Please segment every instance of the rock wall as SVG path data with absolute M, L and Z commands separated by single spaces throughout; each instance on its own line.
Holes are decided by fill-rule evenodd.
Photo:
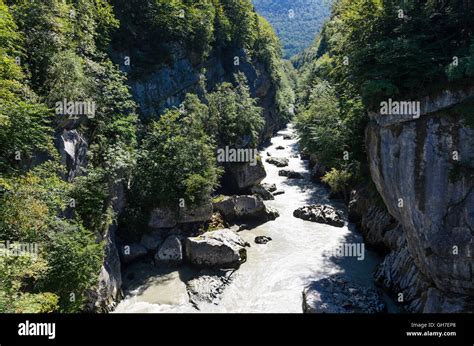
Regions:
M 258 105 L 263 108 L 263 114 L 265 118 L 265 126 L 262 136 L 262 140 L 267 140 L 272 137 L 275 132 L 283 127 L 284 123 L 279 118 L 275 107 L 276 87 L 264 65 L 258 61 L 250 59 L 243 48 L 230 53 L 215 52 L 202 64 L 196 65 L 191 62 L 182 49 L 176 48 L 174 52 L 174 62 L 172 66 L 165 66 L 157 67 L 147 74 L 142 74 L 138 76 L 131 75 L 129 81 L 134 98 L 139 105 L 142 115 L 146 117 L 155 117 L 168 108 L 180 105 L 188 92 L 194 92 L 199 95 L 203 93 L 201 79 L 205 70 L 206 86 L 208 90 L 212 90 L 215 86 L 225 81 L 231 81 L 234 73 L 243 72 L 247 78 L 252 97 L 258 98 Z M 239 64 L 234 66 L 234 57 L 239 57 Z
M 474 278 L 473 274 L 474 264 L 474 152 L 474 130 L 466 125 L 464 118 L 449 109 L 474 94 L 472 90 L 455 92 L 446 91 L 437 97 L 426 98 L 422 104 L 422 116 L 418 119 L 391 116 L 387 118 L 374 114 L 370 115 L 371 120 L 366 130 L 366 139 L 372 179 L 390 214 L 401 225 L 395 228 L 400 234 L 396 242 L 390 246 L 391 252 L 379 267 L 376 276 L 378 281 L 401 297 L 408 310 L 416 312 L 473 312 Z

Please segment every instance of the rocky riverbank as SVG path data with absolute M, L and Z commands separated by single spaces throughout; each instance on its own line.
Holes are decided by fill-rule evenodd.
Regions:
M 144 237 L 140 242 L 141 246 L 152 250 L 144 257 L 126 266 L 123 273 L 126 298 L 117 306 L 116 312 L 302 312 L 302 292 L 313 282 L 327 278 L 336 273 L 345 273 L 354 287 L 363 290 L 375 289 L 371 272 L 379 260 L 375 254 L 367 251 L 362 261 L 353 258 L 333 256 L 334 250 L 346 243 L 362 243 L 362 239 L 345 225 L 337 227 L 306 221 L 293 216 L 295 209 L 319 203 L 330 206 L 328 192 L 324 187 L 311 182 L 306 161 L 299 159 L 297 143 L 290 130 L 272 139 L 273 144 L 262 152 L 260 156 L 286 158 L 288 162 L 288 169 L 301 175 L 302 179 L 293 179 L 279 174 L 279 167 L 269 162 L 263 162 L 267 177 L 253 186 L 254 195 L 247 194 L 217 197 L 212 201 L 214 218 L 218 213 L 217 228 L 204 233 L 190 234 L 175 231 L 180 225 L 168 230 L 167 237 L 175 236 L 181 239 L 183 261 L 173 267 L 157 267 L 153 260 L 153 254 L 159 253 L 164 240 L 158 241 L 155 236 L 159 230 Z

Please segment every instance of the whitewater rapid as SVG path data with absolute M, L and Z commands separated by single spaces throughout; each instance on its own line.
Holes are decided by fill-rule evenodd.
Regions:
M 355 282 L 365 286 L 373 287 L 373 270 L 380 258 L 366 249 L 364 260 L 359 260 L 355 257 L 336 257 L 329 255 L 336 248 L 346 243 L 363 243 L 362 237 L 349 225 L 339 228 L 301 220 L 293 217 L 293 211 L 299 207 L 313 203 L 329 203 L 327 189 L 310 181 L 307 163 L 298 157 L 297 141 L 293 140 L 284 140 L 283 135 L 288 134 L 293 135 L 293 129 L 290 127 L 277 134 L 272 140 L 272 144 L 260 153 L 264 161 L 268 152 L 273 156 L 290 158 L 290 163 L 288 169 L 304 173 L 304 180 L 293 180 L 278 176 L 279 168 L 264 162 L 268 177 L 263 182 L 273 184 L 286 193 L 276 196 L 274 201 L 266 201 L 267 206 L 275 208 L 279 211 L 281 217 L 253 229 L 239 232 L 243 239 L 252 245 L 247 250 L 247 260 L 233 275 L 233 280 L 226 288 L 218 305 L 212 304 L 199 304 L 199 311 L 189 302 L 184 281 L 190 276 L 191 269 L 185 267 L 178 270 L 160 270 L 146 264 L 138 264 L 132 267 L 134 285 L 126 292 L 126 296 L 118 305 L 115 312 L 120 313 L 228 312 L 245 313 L 302 313 L 302 291 L 310 282 L 336 273 L 343 272 L 353 278 Z M 265 245 L 258 245 L 254 243 L 255 236 L 270 236 L 272 241 Z M 286 150 L 277 150 L 277 146 L 283 146 Z

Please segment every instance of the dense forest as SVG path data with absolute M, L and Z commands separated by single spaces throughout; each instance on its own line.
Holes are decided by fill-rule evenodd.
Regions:
M 334 6 L 331 18 L 324 26 L 314 45 L 301 54 L 293 58 L 293 62 L 300 72 L 298 95 L 300 109 L 296 121 L 303 147 L 318 156 L 318 161 L 324 166 L 322 179 L 329 184 L 336 193 L 348 193 L 349 188 L 368 177 L 364 132 L 368 119 L 367 112 L 378 111 L 380 102 L 389 98 L 398 99 L 416 99 L 439 92 L 448 86 L 454 89 L 468 86 L 474 74 L 474 22 L 470 19 L 473 9 L 461 1 L 453 1 L 448 4 L 437 2 L 408 2 L 402 7 L 398 1 L 362 1 L 340 1 Z M 472 113 L 466 112 L 467 121 L 472 123 Z
M 288 59 L 300 53 L 312 44 L 316 36 L 319 32 L 325 21 L 329 16 L 332 1 L 328 0 L 253 0 L 257 11 L 271 23 L 282 43 L 284 52 L 284 58 Z

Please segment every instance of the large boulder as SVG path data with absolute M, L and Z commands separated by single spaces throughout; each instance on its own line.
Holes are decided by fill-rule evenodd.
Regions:
M 170 235 L 164 242 L 160 247 L 154 257 L 155 261 L 155 265 L 158 266 L 169 267 L 176 266 L 182 263 L 183 259 L 183 252 L 181 240 L 175 235 Z
M 326 224 L 337 227 L 343 227 L 345 223 L 343 217 L 343 212 L 338 210 L 330 205 L 324 205 L 316 204 L 302 207 L 295 210 L 293 216 L 308 221 Z
M 303 179 L 304 177 L 302 173 L 289 170 L 280 170 L 278 174 L 280 175 L 278 176 L 283 176 L 288 178 L 289 179 Z
M 303 312 L 308 313 L 381 313 L 386 312 L 386 306 L 379 293 L 375 290 L 370 288 L 362 287 L 354 283 L 348 278 L 340 274 L 334 275 L 311 283 L 303 292 Z
M 247 256 L 245 248 L 246 244 L 242 238 L 235 232 L 229 229 L 208 232 L 200 236 L 186 239 L 185 247 L 186 249 L 186 259 L 192 264 L 199 267 L 220 268 L 235 268 L 245 261 Z
M 224 179 L 231 190 L 237 192 L 241 192 L 245 191 L 249 189 L 253 186 L 259 185 L 266 176 L 266 172 L 264 167 L 261 161 L 261 159 L 257 159 L 255 165 L 252 165 L 249 163 L 230 164 L 226 166 L 226 173 Z
M 278 167 L 284 167 L 288 166 L 289 162 L 289 160 L 288 158 L 278 157 L 270 157 L 266 159 L 266 163 L 267 162 Z
M 276 219 L 278 217 L 278 213 L 271 209 L 267 208 L 260 198 L 253 196 L 223 196 L 213 203 L 214 210 L 219 212 L 223 216 L 225 220 L 230 222 L 238 220 L 241 221 L 268 221 Z
M 256 195 L 264 200 L 274 200 L 274 198 L 273 194 L 262 185 L 260 185 L 252 187 L 251 192 L 252 194 Z

